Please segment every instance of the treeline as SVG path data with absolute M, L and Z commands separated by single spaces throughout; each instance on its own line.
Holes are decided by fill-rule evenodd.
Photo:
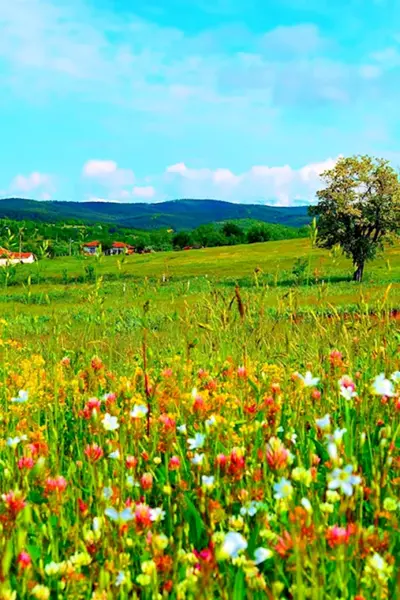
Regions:
M 308 237 L 308 227 L 306 226 L 299 228 L 290 227 L 277 224 L 269 224 L 257 222 L 250 222 L 244 221 L 245 225 L 243 227 L 240 222 L 231 221 L 221 225 L 215 224 L 203 225 L 192 231 L 183 231 L 176 233 L 173 237 L 172 243 L 175 249 L 181 249 L 191 247 L 210 247 L 262 242 L 287 239 L 300 238 Z
M 99 224 L 91 225 L 66 222 L 53 224 L 27 220 L 19 221 L 8 219 L 0 219 L 0 247 L 13 251 L 32 252 L 39 257 L 75 256 L 80 254 L 83 245 L 88 241 L 99 240 L 104 250 L 112 246 L 113 242 L 120 241 L 132 245 L 138 252 L 147 250 L 158 251 L 178 250 L 188 247 L 211 247 L 306 237 L 308 233 L 307 227 L 296 228 L 275 224 L 268 224 L 246 220 L 202 225 L 191 231 L 175 232 L 171 229 L 164 229 L 147 231 L 131 229 L 110 224 Z

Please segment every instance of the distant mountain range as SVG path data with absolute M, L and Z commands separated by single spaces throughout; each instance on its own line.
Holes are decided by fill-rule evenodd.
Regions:
M 278 207 L 262 205 L 235 204 L 217 200 L 206 199 L 202 200 L 185 199 L 169 201 L 160 203 L 126 203 L 51 201 L 39 201 L 17 198 L 0 199 L 0 218 L 6 217 L 16 220 L 36 220 L 44 222 L 54 222 L 75 220 L 87 223 L 108 223 L 131 228 L 144 229 L 152 229 L 171 228 L 175 230 L 193 229 L 203 224 L 240 219 L 252 219 L 260 221 L 298 227 L 310 223 L 307 206 L 285 207 Z

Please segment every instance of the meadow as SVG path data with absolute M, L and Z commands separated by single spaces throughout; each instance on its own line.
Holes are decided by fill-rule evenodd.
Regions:
M 368 267 L 364 284 L 351 282 L 352 264 L 341 256 L 312 248 L 308 239 L 116 258 L 60 258 L 5 271 L 0 275 L 0 598 L 171 599 L 394 599 L 399 597 L 400 373 L 400 247 L 394 246 Z

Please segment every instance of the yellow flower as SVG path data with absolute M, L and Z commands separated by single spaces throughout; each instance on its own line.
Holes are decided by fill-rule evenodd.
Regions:
M 50 597 L 50 591 L 48 587 L 43 585 L 37 584 L 32 590 L 32 595 L 38 600 L 48 600 Z
M 151 583 L 151 578 L 149 575 L 143 574 L 139 574 L 136 579 L 137 583 L 143 587 L 149 586 Z

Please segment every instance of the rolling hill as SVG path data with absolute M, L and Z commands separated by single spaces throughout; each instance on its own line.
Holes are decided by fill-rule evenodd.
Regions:
M 121 226 L 142 229 L 149 229 L 172 228 L 176 230 L 191 229 L 207 223 L 241 219 L 252 219 L 260 221 L 298 227 L 310 222 L 306 206 L 290 207 L 278 207 L 263 205 L 247 205 L 207 199 L 203 200 L 182 199 L 153 204 L 147 203 L 125 203 L 50 201 L 40 201 L 18 198 L 9 198 L 0 200 L 0 218 L 9 218 L 17 220 L 31 219 L 46 222 L 68 221 L 73 220 L 88 223 L 114 223 Z

